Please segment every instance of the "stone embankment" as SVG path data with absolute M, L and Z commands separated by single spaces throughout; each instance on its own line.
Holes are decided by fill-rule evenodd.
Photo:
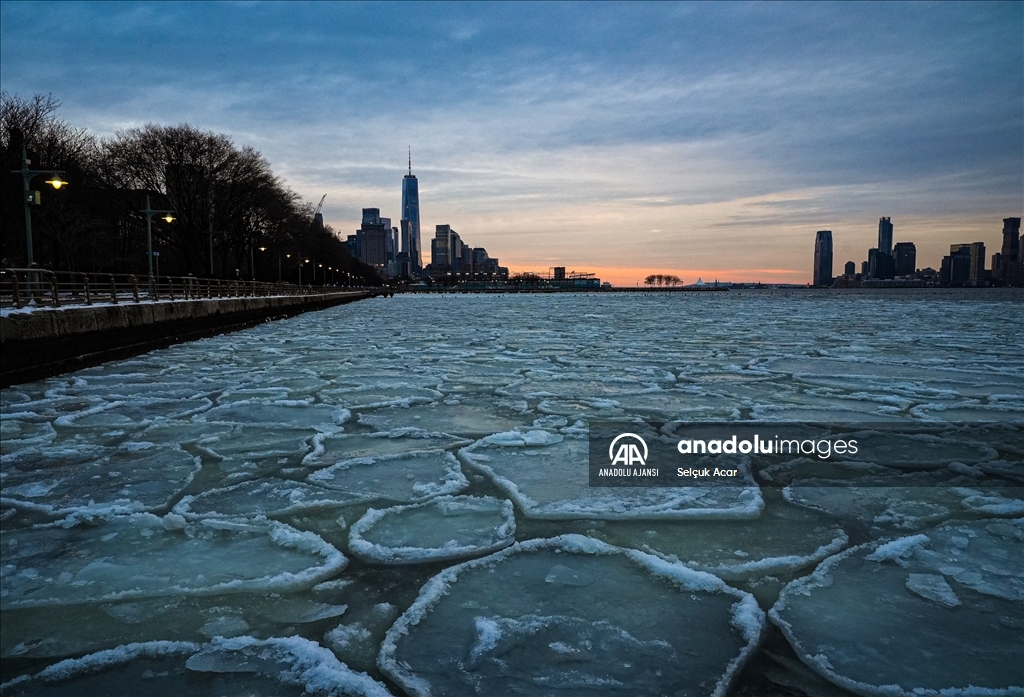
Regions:
M 34 307 L 8 311 L 0 317 L 0 350 L 3 358 L 0 370 L 0 386 L 5 387 L 144 353 L 173 344 L 246 328 L 260 323 L 376 296 L 383 294 L 375 289 L 310 295 L 202 299 L 109 304 L 60 308 Z

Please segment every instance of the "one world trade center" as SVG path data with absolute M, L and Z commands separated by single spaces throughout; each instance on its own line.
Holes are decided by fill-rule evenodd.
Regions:
M 401 247 L 401 251 L 408 254 L 410 269 L 415 276 L 422 268 L 420 233 L 420 217 L 417 178 L 411 173 L 411 150 L 410 148 L 408 174 L 403 178 L 402 189 Z

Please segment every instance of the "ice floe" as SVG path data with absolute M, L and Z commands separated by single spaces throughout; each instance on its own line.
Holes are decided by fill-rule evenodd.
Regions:
M 349 552 L 368 561 L 387 564 L 409 564 L 456 560 L 487 554 L 511 545 L 515 538 L 515 522 L 512 502 L 489 497 L 445 496 L 420 504 L 379 510 L 371 509 L 351 527 L 349 535 Z
M 154 695 L 185 695 L 232 697 L 321 695 L 325 697 L 392 697 L 386 687 L 363 673 L 351 670 L 318 644 L 297 636 L 272 638 L 260 640 L 249 636 L 231 638 L 216 637 L 209 643 L 174 641 L 156 641 L 127 644 L 54 664 L 33 675 L 26 675 L 3 684 L 4 695 L 73 695 L 96 694 L 127 697 L 143 693 Z
M 1024 693 L 1024 620 L 1024 519 L 951 522 L 924 532 L 886 542 L 860 545 L 825 560 L 811 575 L 794 581 L 786 587 L 769 614 L 807 665 L 838 685 L 864 695 L 964 695 L 1016 695 Z
M 345 461 L 312 473 L 307 478 L 310 483 L 371 499 L 381 499 L 401 503 L 416 502 L 439 496 L 457 493 L 468 487 L 469 483 L 454 456 L 449 452 L 442 450 L 416 451 L 410 454 L 360 458 Z
M 343 570 L 348 561 L 340 552 L 312 533 L 299 531 L 273 520 L 255 524 L 208 519 L 196 524 L 184 524 L 176 513 L 170 520 L 146 513 L 101 518 L 82 515 L 54 523 L 2 534 L 3 574 L 0 584 L 0 606 L 4 609 L 119 600 L 171 595 L 203 595 L 255 591 L 278 592 L 307 588 Z
M 684 694 L 694 692 L 723 696 L 759 641 L 765 618 L 752 596 L 732 588 L 714 576 L 634 550 L 624 550 L 587 537 L 568 535 L 556 538 L 531 540 L 484 558 L 462 563 L 438 574 L 423 587 L 419 597 L 388 632 L 378 659 L 381 670 L 411 695 L 583 694 L 595 691 L 626 690 L 633 695 Z
M 469 468 L 488 476 L 528 517 L 543 519 L 651 519 L 666 518 L 737 519 L 757 517 L 763 507 L 763 500 L 759 489 L 752 479 L 744 486 L 598 488 L 589 486 L 588 441 L 575 437 L 566 437 L 544 431 L 528 431 L 518 434 L 503 433 L 479 441 L 459 451 L 459 457 Z
M 248 481 L 226 487 L 209 489 L 200 494 L 185 496 L 173 509 L 175 513 L 190 517 L 237 517 L 250 518 L 286 515 L 320 509 L 327 509 L 367 501 L 373 498 L 344 492 L 297 481 L 277 478 L 268 478 Z
M 96 509 L 114 507 L 127 511 L 153 511 L 164 507 L 189 485 L 201 467 L 200 459 L 175 446 L 159 446 L 147 441 L 122 443 L 120 447 L 101 450 L 87 447 L 49 446 L 6 459 L 0 480 L 3 484 L 2 499 L 5 505 L 30 509 L 56 516 L 65 515 L 76 510 L 86 508 Z

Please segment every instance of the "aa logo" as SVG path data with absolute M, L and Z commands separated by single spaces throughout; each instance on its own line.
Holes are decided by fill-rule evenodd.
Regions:
M 639 435 L 632 433 L 623 433 L 614 438 L 609 447 L 609 456 L 612 465 L 637 466 L 644 467 L 648 456 L 648 447 L 645 441 Z

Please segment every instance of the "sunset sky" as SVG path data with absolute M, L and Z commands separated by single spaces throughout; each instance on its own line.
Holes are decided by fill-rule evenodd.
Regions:
M 325 220 L 345 236 L 358 228 L 361 207 L 377 207 L 397 225 L 408 145 L 419 180 L 424 250 L 436 224 L 449 223 L 472 246 L 483 246 L 514 272 L 564 266 L 629 286 L 651 273 L 674 273 L 685 279 L 808 283 L 816 229 L 833 229 L 837 275 L 846 260 L 862 261 L 875 243 L 879 216 L 892 217 L 895 241 L 916 242 L 919 267 L 937 266 L 951 243 L 984 241 L 990 255 L 1000 245 L 1002 218 L 1022 215 L 1024 191 L 1024 3 L 663 4 L 179 3 L 0 3 L 0 8 L 0 86 L 11 94 L 51 93 L 64 103 L 59 115 L 102 136 L 147 123 L 190 123 L 259 149 L 286 183 L 313 203 L 326 193 Z

